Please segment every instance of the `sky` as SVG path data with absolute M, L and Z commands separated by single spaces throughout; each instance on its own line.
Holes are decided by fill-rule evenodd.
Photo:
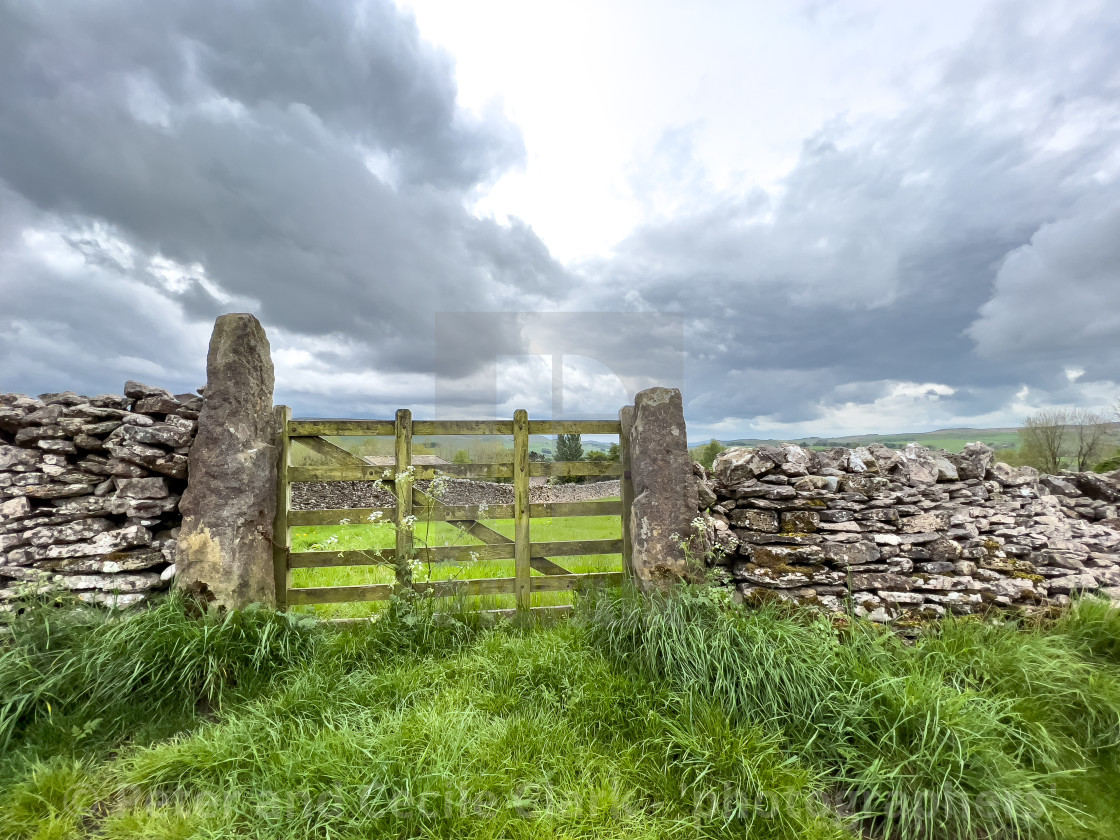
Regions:
M 520 406 L 536 417 L 610 417 L 642 386 L 681 387 L 691 438 L 793 437 L 1018 425 L 1030 412 L 1052 406 L 1106 409 L 1120 394 L 1120 4 L 1114 2 L 815 0 L 801 2 L 436 0 L 0 0 L 0 391 L 118 391 L 131 378 L 185 392 L 204 383 L 206 346 L 215 316 L 250 311 L 266 325 L 276 366 L 277 398 L 301 416 L 388 417 L 399 406 L 425 417 L 509 416 Z

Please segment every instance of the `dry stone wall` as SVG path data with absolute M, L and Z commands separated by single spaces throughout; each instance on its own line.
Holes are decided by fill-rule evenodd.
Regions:
M 67 392 L 40 395 L 0 394 L 0 613 L 12 611 L 14 602 L 27 595 L 68 589 L 84 602 L 128 606 L 144 601 L 150 593 L 166 588 L 175 574 L 175 544 L 180 522 L 179 501 L 187 480 L 188 456 L 204 399 L 197 394 L 173 395 L 166 390 L 129 380 L 122 395 L 106 394 L 90 397 Z
M 396 499 L 388 485 L 377 482 L 301 482 L 292 484 L 292 509 L 303 510 L 382 507 L 395 507 Z M 513 504 L 513 485 L 465 479 L 453 478 L 444 480 L 440 501 L 450 505 Z M 620 496 L 620 484 L 617 479 L 580 484 L 534 485 L 530 487 L 530 501 L 535 502 L 564 502 L 587 501 Z M 429 492 L 431 481 L 417 481 L 415 487 L 424 492 Z
M 992 449 L 976 442 L 957 455 L 913 445 L 901 451 L 880 446 L 816 452 L 793 446 L 728 449 L 716 459 L 711 476 L 694 464 L 703 526 L 713 576 L 745 600 L 774 597 L 844 610 L 885 623 L 980 612 L 990 608 L 1025 609 L 1064 605 L 1074 593 L 1099 592 L 1120 600 L 1120 473 L 1044 475 L 1029 467 L 1015 468 L 995 461 Z

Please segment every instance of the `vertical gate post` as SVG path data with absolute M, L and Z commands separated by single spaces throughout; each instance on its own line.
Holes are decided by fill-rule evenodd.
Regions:
M 411 587 L 412 583 L 412 572 L 410 562 L 414 551 L 413 540 L 413 523 L 411 519 L 413 510 L 413 498 L 412 489 L 413 475 L 410 469 L 412 454 L 412 418 L 411 411 L 407 409 L 400 409 L 396 412 L 395 425 L 395 470 L 394 489 L 397 497 L 396 516 L 396 578 L 399 585 Z
M 633 580 L 634 572 L 631 529 L 630 531 L 631 511 L 634 495 L 631 474 L 630 435 L 634 412 L 634 406 L 626 406 L 619 410 L 620 429 L 619 436 L 619 444 L 622 472 L 620 480 L 622 547 L 623 568 L 629 580 Z
M 688 450 L 681 392 L 676 389 L 656 387 L 641 391 L 635 397 L 629 444 L 634 493 L 630 527 L 634 571 L 638 584 L 644 588 L 666 588 L 679 581 L 698 581 L 702 579 L 702 566 L 686 550 L 697 512 L 694 480 Z
M 273 402 L 274 370 L 264 329 L 252 314 L 231 312 L 216 319 L 207 354 L 205 401 L 198 420 L 198 431 L 189 455 L 189 483 L 179 505 L 183 521 L 177 544 L 177 587 L 215 611 L 242 609 L 253 603 L 272 605 L 276 600 L 272 543 L 276 499 L 277 463 Z
M 518 608 L 522 610 L 531 609 L 530 521 L 529 516 L 529 455 L 528 415 L 526 410 L 519 409 L 515 411 L 513 428 L 514 436 L 513 459 L 515 546 L 515 590 Z
M 291 487 L 288 477 L 288 469 L 290 465 L 290 440 L 288 425 L 291 419 L 291 409 L 287 406 L 276 406 L 275 413 L 277 427 L 276 438 L 278 454 L 276 508 L 273 531 L 273 556 L 276 604 L 279 609 L 286 607 L 290 575 L 289 571 L 290 531 L 288 524 L 288 515 L 291 505 Z

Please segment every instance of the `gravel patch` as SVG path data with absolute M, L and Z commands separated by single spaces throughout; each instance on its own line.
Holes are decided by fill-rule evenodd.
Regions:
M 375 482 L 303 482 L 292 484 L 292 509 L 301 510 L 388 507 L 395 507 L 395 497 L 386 487 Z M 462 479 L 449 479 L 441 501 L 450 505 L 513 504 L 513 485 Z M 567 502 L 596 500 L 620 495 L 620 481 L 616 479 L 585 484 L 541 485 L 530 487 L 530 501 L 535 502 Z M 430 482 L 421 480 L 415 485 L 426 492 Z

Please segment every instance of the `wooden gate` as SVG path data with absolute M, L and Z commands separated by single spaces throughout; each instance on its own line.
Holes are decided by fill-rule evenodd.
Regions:
M 395 420 L 292 420 L 288 406 L 276 408 L 280 452 L 277 507 L 273 538 L 277 599 L 281 606 L 384 600 L 405 587 L 432 597 L 515 594 L 518 610 L 558 610 L 533 606 L 533 594 L 622 582 L 625 572 L 571 573 L 554 559 L 568 556 L 622 553 L 624 570 L 630 570 L 629 514 L 632 491 L 629 478 L 629 442 L 618 420 L 570 421 L 530 421 L 525 410 L 517 410 L 512 421 L 413 421 L 409 409 L 398 410 Z M 481 541 L 482 545 L 423 548 L 425 560 L 439 562 L 514 559 L 514 577 L 415 582 L 410 569 L 416 554 L 413 536 L 416 509 L 431 520 L 450 523 Z M 412 464 L 412 436 L 513 436 L 513 463 L 443 464 L 437 468 Z M 390 508 L 291 510 L 291 484 L 297 482 L 376 481 L 392 484 L 397 503 Z M 395 523 L 397 540 L 393 549 L 291 551 L 292 527 L 338 525 L 380 519 Z M 529 456 L 529 436 L 571 434 L 619 435 L 620 461 L 532 461 Z M 439 475 L 481 479 L 513 479 L 513 505 L 447 505 L 414 486 L 415 481 L 435 478 Z M 530 476 L 611 476 L 620 476 L 621 501 L 530 502 Z M 549 542 L 531 540 L 531 519 L 543 517 L 572 517 L 618 515 L 621 521 L 622 538 Z M 382 564 L 395 566 L 395 583 L 292 588 L 291 570 Z M 395 456 L 391 467 L 372 465 L 328 438 L 357 435 L 395 437 Z M 291 465 L 292 444 L 297 441 L 317 454 L 326 463 L 313 466 Z M 489 519 L 513 519 L 515 532 L 512 540 L 482 523 L 483 514 Z

